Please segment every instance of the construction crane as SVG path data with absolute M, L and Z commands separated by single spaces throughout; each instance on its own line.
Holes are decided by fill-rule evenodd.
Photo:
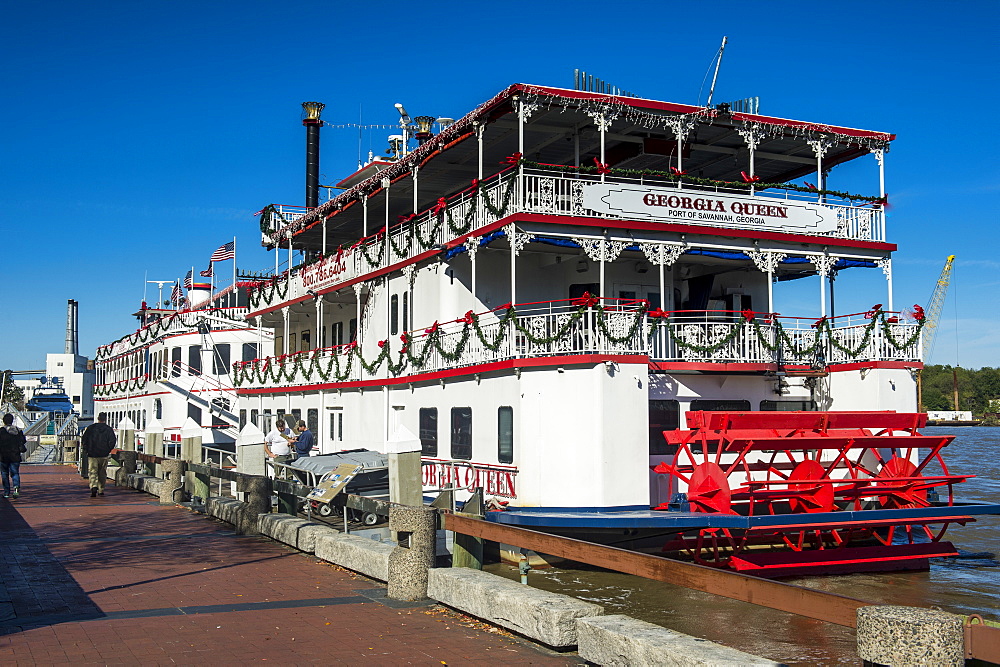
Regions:
M 949 255 L 933 290 L 927 306 L 921 339 L 922 355 L 924 361 L 929 360 L 935 339 L 938 325 L 943 309 L 950 282 L 952 267 L 956 255 Z M 918 399 L 919 409 L 923 410 L 921 375 L 918 375 Z M 957 386 L 955 392 L 955 410 L 958 410 Z

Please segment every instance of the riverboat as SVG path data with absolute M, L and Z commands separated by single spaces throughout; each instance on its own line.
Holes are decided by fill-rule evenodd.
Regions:
M 390 149 L 335 185 L 343 192 L 321 205 L 315 196 L 321 104 L 307 102 L 307 207 L 268 205 L 259 214 L 262 244 L 293 267 L 264 281 L 250 293 L 248 320 L 275 337 L 258 340 L 261 356 L 232 364 L 242 421 L 267 429 L 273 416 L 293 411 L 308 421 L 324 452 L 358 448 L 382 450 L 402 426 L 421 441 L 424 489 L 483 489 L 493 521 L 688 557 L 700 563 L 775 576 L 797 572 L 926 568 L 929 558 L 957 553 L 941 536 L 952 523 L 965 524 L 998 505 L 959 505 L 951 490 L 968 476 L 951 474 L 940 457 L 951 438 L 920 435 L 927 416 L 917 413 L 915 375 L 921 367 L 921 308 L 896 309 L 892 288 L 894 244 L 886 232 L 885 159 L 894 134 L 738 112 L 724 103 L 713 108 L 517 83 L 457 120 L 409 116 L 400 104 L 400 134 L 390 137 Z M 839 272 L 869 270 L 872 308 L 856 313 L 834 312 L 834 278 Z M 819 316 L 781 315 L 780 283 L 813 280 Z M 872 192 L 855 194 L 828 187 L 829 171 L 863 158 L 871 161 Z
M 256 331 L 245 319 L 247 281 L 213 294 L 210 283 L 192 282 L 185 294 L 177 287 L 176 298 L 162 304 L 174 307 L 150 307 L 144 302 L 134 315 L 139 324 L 137 331 L 97 348 L 95 366 L 97 376 L 94 391 L 95 412 L 107 412 L 109 425 L 117 429 L 135 429 L 141 450 L 147 432 L 161 432 L 166 447 L 179 446 L 184 429 L 191 429 L 200 435 L 204 446 L 233 452 L 240 425 L 236 411 L 237 396 L 231 378 L 233 361 L 257 358 L 262 344 L 270 345 L 272 331 Z

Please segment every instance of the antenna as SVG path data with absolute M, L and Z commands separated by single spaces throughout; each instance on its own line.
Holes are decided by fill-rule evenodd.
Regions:
M 706 104 L 706 107 L 711 107 L 711 103 L 718 74 L 721 64 L 728 37 L 724 36 L 718 53 L 716 66 L 711 85 L 710 90 Z
M 162 281 L 156 280 L 147 280 L 146 283 L 154 283 L 158 285 L 159 292 L 158 297 L 157 308 L 161 308 L 163 303 L 162 294 L 163 286 L 175 282 L 172 280 L 166 280 Z

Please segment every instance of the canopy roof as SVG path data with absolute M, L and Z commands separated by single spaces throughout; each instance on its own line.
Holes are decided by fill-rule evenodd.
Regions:
M 482 124 L 484 177 L 510 165 L 503 162 L 519 150 L 518 100 L 525 104 L 524 159 L 538 164 L 574 166 L 578 149 L 580 165 L 592 166 L 601 153 L 600 134 L 594 120 L 600 117 L 610 120 L 605 137 L 605 163 L 614 168 L 668 171 L 677 164 L 677 134 L 681 134 L 682 166 L 688 175 L 723 181 L 741 181 L 741 173 L 749 170 L 748 136 L 756 141 L 754 174 L 764 183 L 787 182 L 816 171 L 816 148 L 823 149 L 823 169 L 863 156 L 876 149 L 887 150 L 892 134 L 656 101 L 515 83 L 397 162 L 376 162 L 337 184 L 347 189 L 282 230 L 283 238 L 293 237 L 295 246 L 319 250 L 323 239 L 319 222 L 327 218 L 327 248 L 351 244 L 364 235 L 362 209 L 358 200 L 363 195 L 379 195 L 375 212 L 369 210 L 368 234 L 382 228 L 385 218 L 384 179 L 389 179 L 389 223 L 395 224 L 398 217 L 413 213 L 413 168 L 418 167 L 418 210 L 425 210 L 438 199 L 465 189 L 478 174 L 479 148 L 474 131 Z

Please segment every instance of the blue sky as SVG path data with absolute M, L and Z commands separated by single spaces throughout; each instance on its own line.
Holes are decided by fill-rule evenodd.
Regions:
M 842 2 L 831 4 L 757 2 L 661 3 L 531 2 L 409 4 L 236 2 L 8 2 L 0 12 L 6 29 L 1 43 L 0 174 L 5 323 L 0 329 L 0 368 L 42 368 L 46 353 L 63 351 L 66 299 L 80 301 L 81 352 L 92 357 L 95 347 L 131 331 L 146 279 L 179 279 L 192 264 L 203 269 L 212 250 L 237 236 L 240 269 L 266 269 L 274 260 L 260 248 L 255 212 L 268 203 L 303 203 L 303 134 L 299 102 L 322 100 L 328 122 L 395 123 L 395 101 L 415 114 L 459 117 L 512 82 L 572 87 L 573 68 L 582 69 L 644 97 L 693 104 L 723 34 L 730 37 L 714 100 L 723 101 L 758 95 L 763 114 L 897 133 L 887 160 L 888 235 L 901 248 L 894 257 L 896 305 L 926 304 L 947 254 L 957 254 L 954 278 L 931 362 L 1000 367 L 1000 257 L 996 240 L 1000 171 L 995 128 L 998 2 Z M 336 182 L 357 165 L 357 132 L 327 129 L 323 133 L 321 183 Z M 838 281 L 838 313 L 884 301 L 884 280 L 878 270 L 854 270 Z M 829 187 L 877 195 L 877 169 L 873 158 L 833 170 Z M 814 282 L 777 292 L 780 313 L 807 316 L 818 308 Z M 363 150 L 383 150 L 386 130 L 363 137 Z

